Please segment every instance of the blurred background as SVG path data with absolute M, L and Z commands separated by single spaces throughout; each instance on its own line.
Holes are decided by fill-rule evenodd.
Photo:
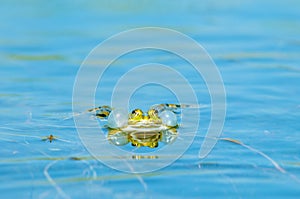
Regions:
M 146 0 L 134 1 L 74 1 L 2 0 L 0 7 L 0 103 L 1 107 L 0 118 L 0 182 L 1 198 L 19 197 L 24 198 L 200 198 L 224 197 L 229 198 L 298 198 L 300 194 L 300 136 L 300 65 L 300 14 L 299 10 L 300 2 L 295 0 L 277 1 L 240 0 L 216 1 L 150 1 Z M 198 150 L 202 140 L 201 136 L 197 138 L 182 158 L 162 170 L 144 174 L 128 174 L 111 169 L 91 157 L 79 139 L 72 119 L 66 120 L 72 113 L 72 91 L 77 72 L 83 60 L 94 47 L 107 38 L 122 31 L 147 26 L 170 28 L 182 32 L 199 42 L 208 52 L 220 70 L 227 93 L 227 116 L 222 137 L 227 137 L 241 141 L 249 147 L 221 140 L 205 160 L 197 159 Z M 202 136 L 208 126 L 210 113 L 204 110 Z M 59 138 L 51 142 L 41 140 L 51 134 Z M 203 103 L 209 104 L 209 94 L 203 91 Z M 205 89 L 203 82 L 199 80 L 199 87 Z M 134 56 L 128 60 L 134 61 Z

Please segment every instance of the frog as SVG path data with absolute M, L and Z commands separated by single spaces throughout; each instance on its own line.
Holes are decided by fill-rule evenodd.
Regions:
M 190 107 L 189 105 L 179 104 L 157 104 L 150 106 L 147 112 L 144 113 L 141 109 L 137 108 L 128 113 L 126 111 L 105 105 L 90 109 L 87 111 L 94 113 L 95 116 L 102 120 L 108 121 L 105 127 L 108 131 L 107 139 L 113 144 L 119 146 L 127 145 L 129 143 L 135 147 L 145 147 L 154 148 L 158 147 L 159 143 L 172 144 L 176 139 L 178 135 L 177 130 L 179 126 L 178 121 L 178 116 L 180 113 L 180 109 Z

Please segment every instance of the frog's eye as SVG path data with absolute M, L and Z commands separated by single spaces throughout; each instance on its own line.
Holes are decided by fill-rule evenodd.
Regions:
M 137 114 L 137 109 L 136 109 L 134 110 L 133 110 L 131 114 Z
M 144 115 L 143 114 L 142 110 L 138 109 L 136 109 L 132 111 L 132 115 L 135 117 L 140 116 Z
M 154 109 L 150 109 L 148 112 L 149 117 L 153 119 L 154 119 L 158 118 L 158 111 Z
M 158 111 L 154 109 L 150 109 L 149 112 L 150 113 L 154 115 L 159 113 L 158 112 Z

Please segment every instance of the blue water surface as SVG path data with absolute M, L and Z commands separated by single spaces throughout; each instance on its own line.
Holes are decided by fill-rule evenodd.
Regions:
M 0 7 L 0 68 L 0 107 L 0 182 L 1 198 L 212 198 L 300 198 L 300 193 L 300 56 L 300 2 L 295 0 L 279 1 L 234 1 L 146 1 L 71 1 L 3 0 Z M 156 62 L 179 68 L 197 89 L 197 96 L 200 103 L 209 106 L 201 110 L 200 126 L 194 141 L 182 157 L 169 166 L 157 171 L 141 174 L 124 173 L 108 167 L 91 156 L 78 136 L 72 116 L 72 95 L 74 82 L 82 61 L 94 47 L 107 38 L 122 31 L 144 26 L 151 26 L 169 28 L 182 32 L 199 42 L 208 52 L 220 70 L 226 91 L 227 109 L 226 120 L 221 138 L 210 154 L 204 159 L 198 159 L 198 153 L 210 121 L 210 98 L 205 82 L 190 69 L 187 63 L 168 53 L 149 50 L 128 55 L 113 63 L 103 80 L 107 89 L 96 91 L 96 104 L 110 103 L 108 95 L 118 75 L 128 67 L 150 62 Z M 170 91 L 152 85 L 136 91 L 130 103 L 131 108 L 140 107 L 145 111 L 151 104 L 176 102 L 176 97 Z M 51 134 L 59 138 L 51 142 L 42 140 Z M 189 124 L 193 125 L 193 115 Z

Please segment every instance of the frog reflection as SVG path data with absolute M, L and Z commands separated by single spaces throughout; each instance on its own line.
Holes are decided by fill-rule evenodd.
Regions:
M 109 130 L 108 136 L 108 140 L 113 144 L 117 146 L 122 146 L 131 143 L 132 146 L 139 147 L 147 147 L 154 148 L 158 147 L 159 143 L 170 144 L 172 144 L 176 139 L 178 135 L 177 130 L 176 128 L 170 128 L 170 129 L 159 131 L 141 131 L 125 132 L 121 130 L 115 129 L 113 129 Z

